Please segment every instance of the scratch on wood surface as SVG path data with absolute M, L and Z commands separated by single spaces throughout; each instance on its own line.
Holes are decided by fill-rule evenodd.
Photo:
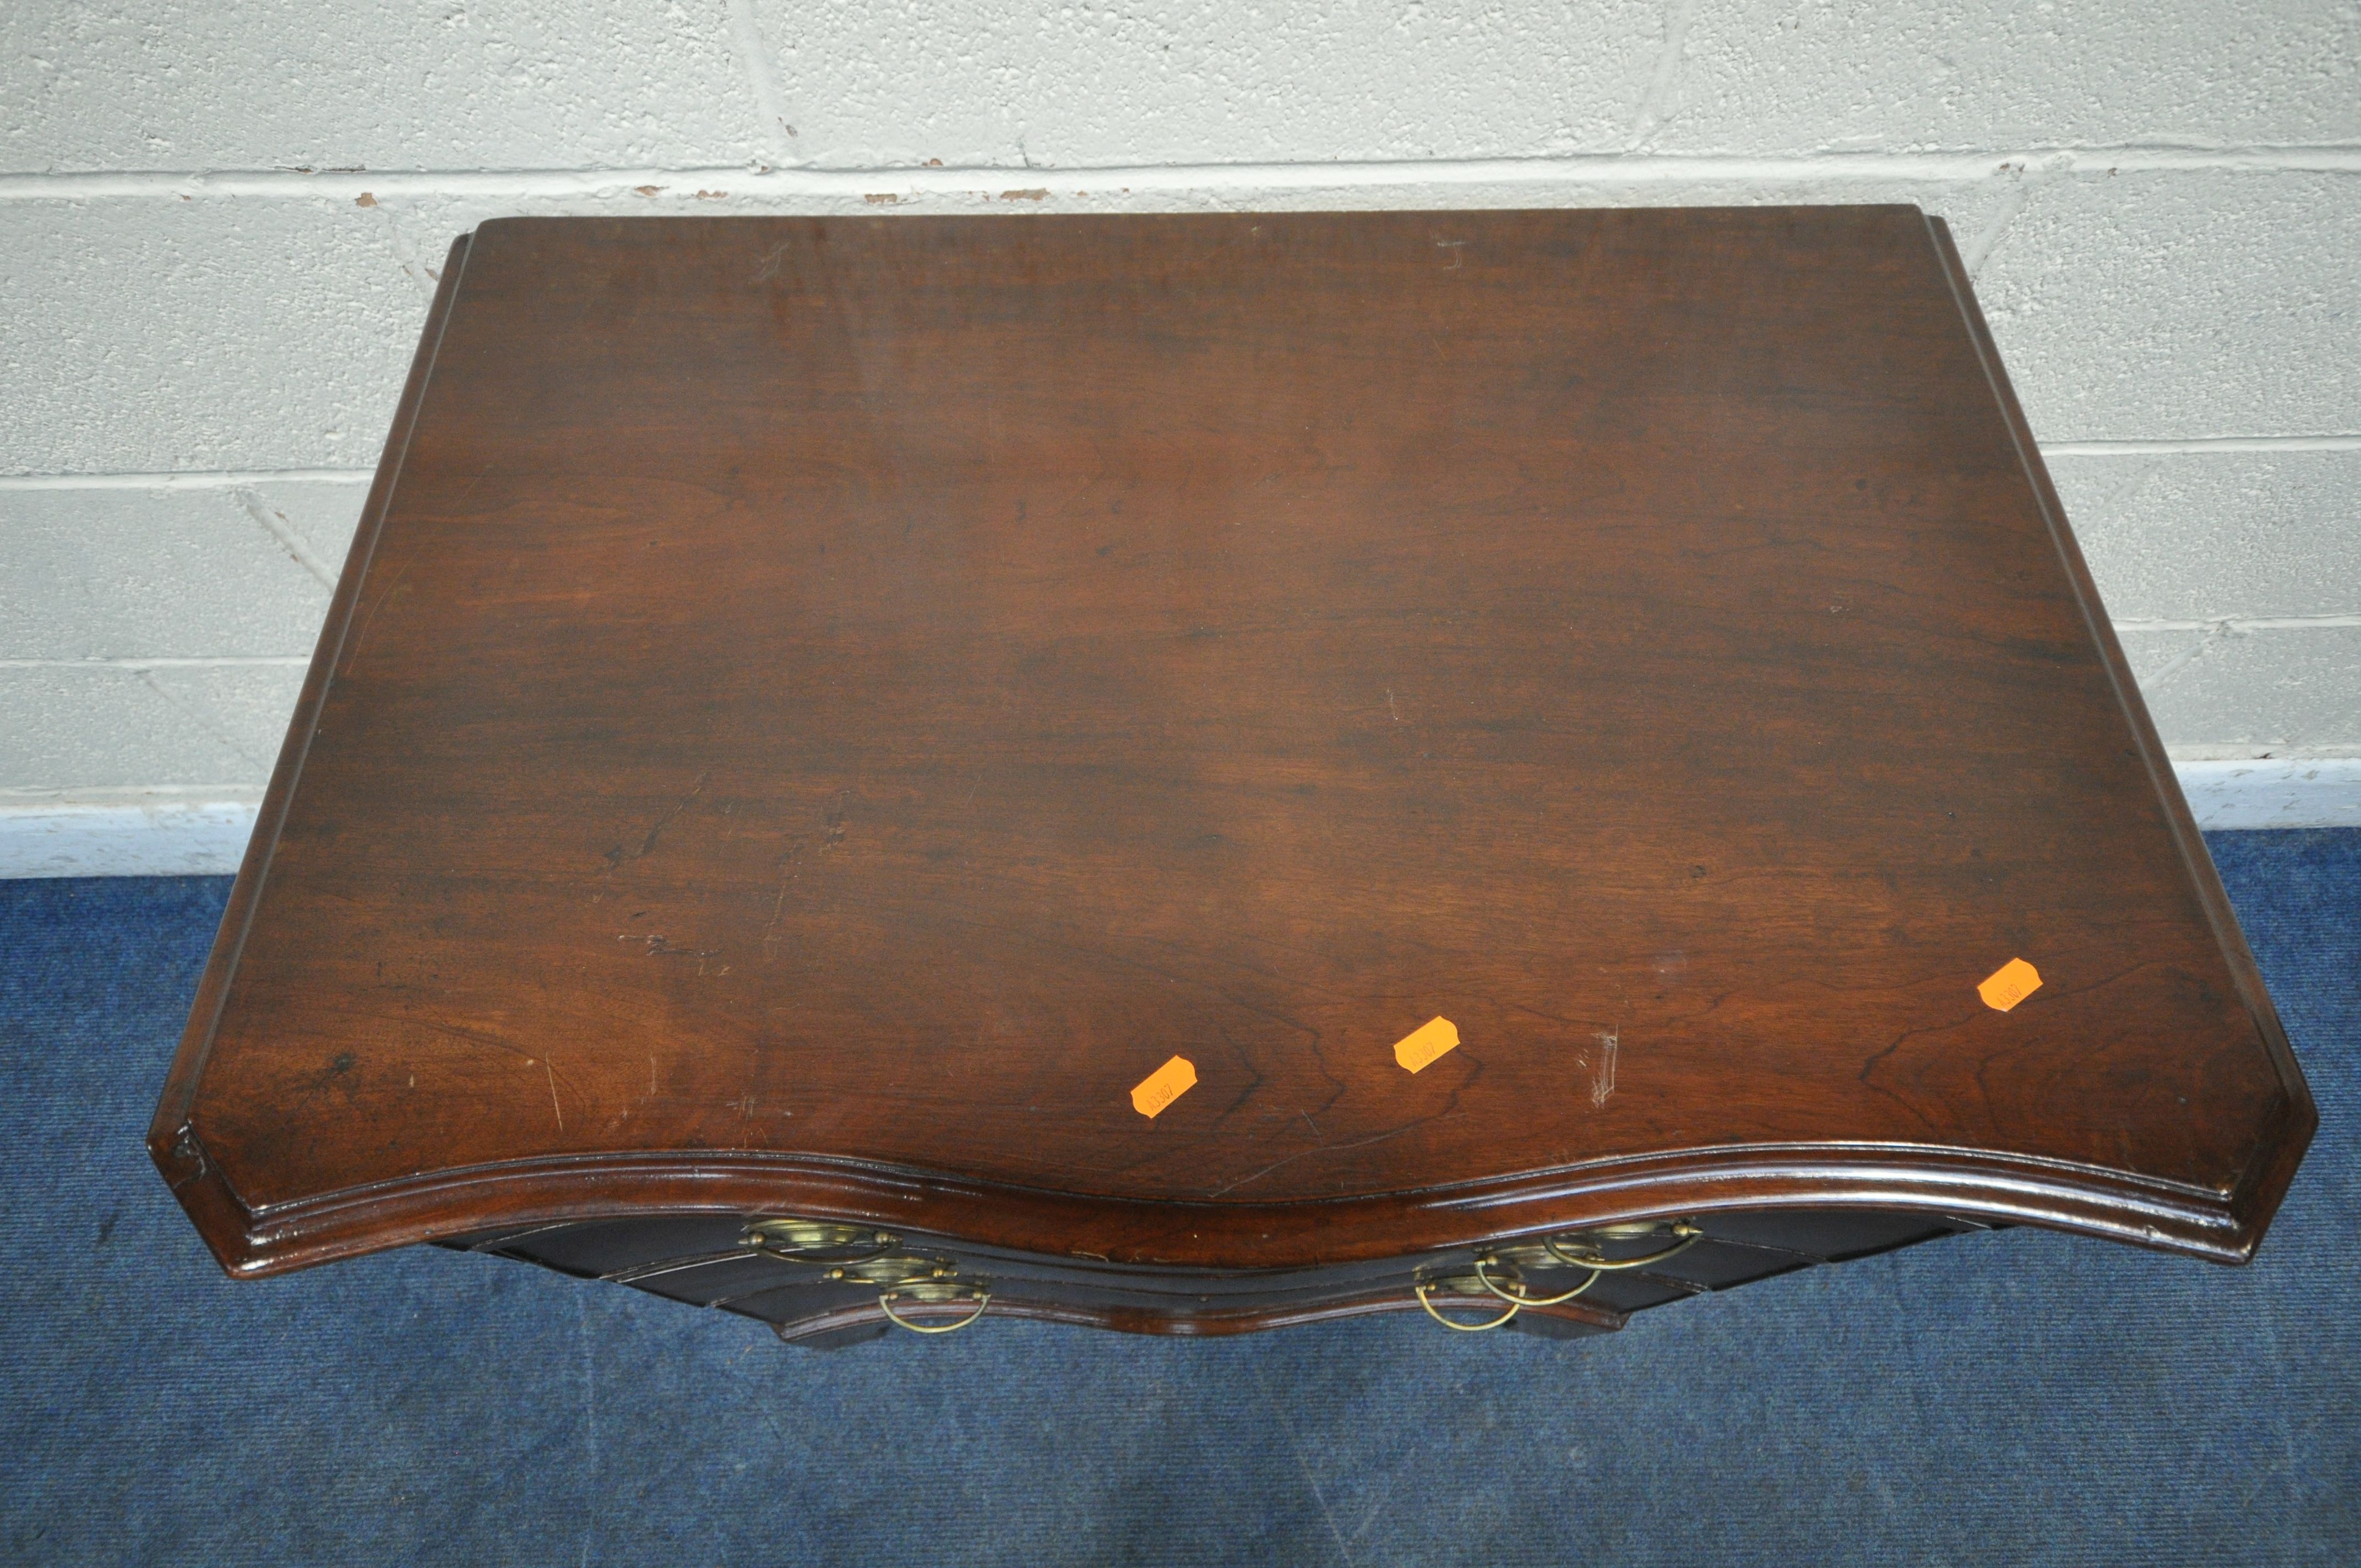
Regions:
M 547 1078 L 555 1113 L 559 1130 L 564 1131 L 565 1123 L 556 1083 L 552 1067 L 545 1059 L 538 1064 L 543 1066 Z
M 1617 1059 L 1620 1048 L 1620 1023 L 1613 1030 L 1596 1033 L 1595 1036 L 1601 1049 L 1600 1059 L 1593 1070 L 1593 1082 L 1590 1098 L 1595 1107 L 1603 1108 L 1614 1091 Z
M 1422 1118 L 1417 1122 L 1406 1124 L 1370 1136 L 1340 1144 L 1323 1144 L 1313 1148 L 1300 1150 L 1214 1190 L 1207 1195 L 1209 1199 L 1217 1199 L 1232 1191 L 1259 1180 L 1284 1167 L 1308 1156 L 1329 1151 L 1341 1152 L 1363 1147 L 1388 1140 L 1411 1131 L 1430 1118 Z
M 642 941 L 645 945 L 645 952 L 650 957 L 692 958 L 697 960 L 699 976 L 706 974 L 708 961 L 720 955 L 721 949 L 694 949 L 673 945 L 664 934 L 624 932 L 616 934 L 618 941 Z M 728 965 L 721 970 L 728 973 Z
M 415 557 L 405 560 L 396 571 L 385 589 L 369 608 L 355 635 L 351 652 L 344 665 L 344 675 L 350 676 L 357 666 L 361 649 L 377 618 L 398 591 Z
M 467 500 L 494 468 L 497 465 L 488 463 L 485 466 L 457 497 L 448 503 L 454 510 Z
M 795 851 L 791 850 L 782 861 L 781 875 L 773 910 L 763 928 L 762 938 L 762 945 L 766 955 L 774 948 L 780 938 L 776 936 L 776 929 L 783 914 L 785 901 L 794 876 Z
M 653 852 L 662 831 L 679 817 L 701 791 L 709 776 L 709 770 L 700 772 L 692 786 L 669 813 L 658 820 L 648 831 L 639 850 L 639 856 L 643 857 Z

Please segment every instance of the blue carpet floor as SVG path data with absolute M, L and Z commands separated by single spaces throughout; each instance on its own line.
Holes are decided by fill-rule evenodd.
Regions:
M 2258 1263 L 2241 1271 L 2025 1230 L 1959 1238 L 1676 1305 L 1588 1343 L 1447 1335 L 1419 1318 L 1356 1321 L 1223 1342 L 1164 1342 L 1001 1321 L 942 1341 L 895 1339 L 830 1355 L 785 1349 L 759 1325 L 493 1259 L 422 1249 L 255 1284 L 223 1279 L 148 1164 L 139 1144 L 227 888 L 222 880 L 0 883 L 0 1560 L 15 1563 L 1275 1564 L 2346 1563 L 2361 1562 L 2361 1248 L 2354 1234 L 2361 1160 L 2361 831 L 2220 835 L 2211 844 L 2321 1103 L 2323 1127 Z

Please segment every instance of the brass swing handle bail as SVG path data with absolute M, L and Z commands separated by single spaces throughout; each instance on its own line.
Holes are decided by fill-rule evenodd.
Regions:
M 1565 1266 L 1599 1271 L 1619 1271 L 1642 1268 L 1665 1262 L 1688 1249 L 1704 1237 L 1704 1231 L 1686 1222 L 1675 1222 L 1668 1229 L 1675 1239 L 1672 1245 L 1636 1258 L 1607 1259 L 1600 1251 L 1601 1241 L 1640 1237 L 1653 1234 L 1659 1227 L 1653 1223 L 1603 1227 L 1566 1236 L 1547 1236 L 1542 1245 L 1551 1256 Z
M 946 1281 L 930 1280 L 895 1286 L 882 1292 L 878 1299 L 880 1308 L 891 1322 L 911 1332 L 934 1335 L 952 1333 L 972 1325 L 983 1315 L 991 1301 L 991 1292 L 983 1281 L 968 1282 L 953 1279 Z M 893 1302 L 897 1296 L 914 1302 L 933 1304 L 961 1300 L 963 1292 L 970 1296 L 974 1303 L 972 1310 L 965 1317 L 948 1324 L 929 1326 L 906 1319 L 895 1311 Z
M 956 1261 L 948 1257 L 928 1257 L 904 1254 L 890 1254 L 829 1266 L 819 1277 L 831 1283 L 863 1284 L 880 1288 L 879 1306 L 890 1321 L 910 1332 L 928 1334 L 949 1333 L 970 1325 L 983 1315 L 991 1299 L 988 1280 L 964 1278 Z M 928 1305 L 972 1299 L 975 1305 L 967 1317 L 948 1325 L 930 1326 L 911 1321 L 895 1310 L 895 1299 Z
M 772 1219 L 749 1223 L 739 1243 L 760 1255 L 820 1268 L 823 1282 L 881 1287 L 878 1306 L 891 1322 L 912 1332 L 940 1335 L 968 1327 L 983 1316 L 992 1299 L 987 1281 L 963 1279 L 955 1260 L 898 1252 L 899 1239 L 885 1232 L 839 1223 L 795 1219 Z M 949 1324 L 930 1325 L 912 1321 L 895 1310 L 895 1300 L 928 1305 L 972 1299 L 974 1308 L 967 1316 Z
M 1641 1268 L 1674 1258 L 1704 1237 L 1704 1232 L 1685 1221 L 1664 1227 L 1653 1223 L 1600 1227 L 1587 1232 L 1544 1238 L 1540 1245 L 1479 1252 L 1474 1259 L 1472 1274 L 1417 1281 L 1413 1289 L 1422 1307 L 1439 1323 L 1458 1332 L 1479 1332 L 1503 1327 L 1524 1307 L 1548 1307 L 1572 1300 L 1590 1289 L 1607 1272 Z M 1507 1305 L 1507 1310 L 1482 1323 L 1455 1321 L 1438 1310 L 1429 1292 L 1439 1286 L 1464 1297 L 1488 1295 Z M 1545 1297 L 1528 1294 L 1515 1272 L 1520 1265 L 1543 1267 L 1561 1266 L 1584 1270 L 1585 1277 L 1571 1288 Z M 1603 1242 L 1651 1236 L 1667 1227 L 1675 1239 L 1672 1245 L 1634 1259 L 1608 1259 L 1601 1251 Z M 1475 1306 L 1476 1302 L 1445 1302 L 1447 1306 Z
M 1579 1285 L 1554 1296 L 1535 1297 L 1522 1291 L 1521 1288 L 1513 1292 L 1503 1287 L 1503 1282 L 1495 1278 L 1489 1271 L 1500 1266 L 1501 1259 L 1488 1252 L 1477 1255 L 1475 1263 L 1474 1277 L 1492 1295 L 1517 1307 L 1555 1305 L 1573 1299 L 1589 1289 L 1603 1276 L 1599 1269 L 1592 1267 Z M 1507 1283 L 1520 1283 L 1512 1278 Z
M 1469 1277 L 1457 1277 L 1436 1281 L 1419 1281 L 1414 1284 L 1414 1293 L 1420 1304 L 1430 1317 L 1447 1329 L 1462 1332 L 1482 1332 L 1503 1327 L 1517 1315 L 1522 1304 L 1511 1299 L 1505 1311 L 1489 1321 L 1479 1322 L 1461 1322 L 1445 1316 L 1430 1299 L 1429 1291 L 1437 1285 L 1448 1286 L 1461 1295 L 1477 1295 L 1482 1292 L 1470 1287 Z M 1468 1300 L 1447 1304 L 1455 1306 L 1490 1306 L 1488 1301 Z

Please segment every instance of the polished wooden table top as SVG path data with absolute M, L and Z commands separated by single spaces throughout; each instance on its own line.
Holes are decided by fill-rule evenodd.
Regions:
M 457 246 L 156 1128 L 155 1154 L 225 1265 L 249 1273 L 532 1219 L 698 1209 L 889 1221 L 1044 1251 L 1224 1267 L 1382 1255 L 1509 1232 L 1776 1201 L 1881 1203 L 2052 1224 L 2233 1259 L 2256 1245 L 2309 1136 L 2312 1110 L 1940 226 L 1908 207 L 1118 217 L 498 221 Z M 1978 986 L 2015 959 L 2039 984 L 2003 1011 Z

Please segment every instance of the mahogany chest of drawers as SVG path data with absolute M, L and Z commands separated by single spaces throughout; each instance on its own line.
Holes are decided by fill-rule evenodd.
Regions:
M 499 221 L 455 245 L 346 568 L 150 1137 L 155 1160 L 225 1268 L 260 1276 L 412 1242 L 468 1245 L 753 1316 L 814 1344 L 1014 1315 L 1156 1332 L 1218 1332 L 1422 1307 L 1450 1325 L 1587 1333 L 1688 1294 L 1970 1227 L 2032 1223 L 2235 1263 L 2258 1243 L 2314 1125 L 2311 1101 L 2139 700 L 1941 224 L 1906 207 L 1192 216 Z

